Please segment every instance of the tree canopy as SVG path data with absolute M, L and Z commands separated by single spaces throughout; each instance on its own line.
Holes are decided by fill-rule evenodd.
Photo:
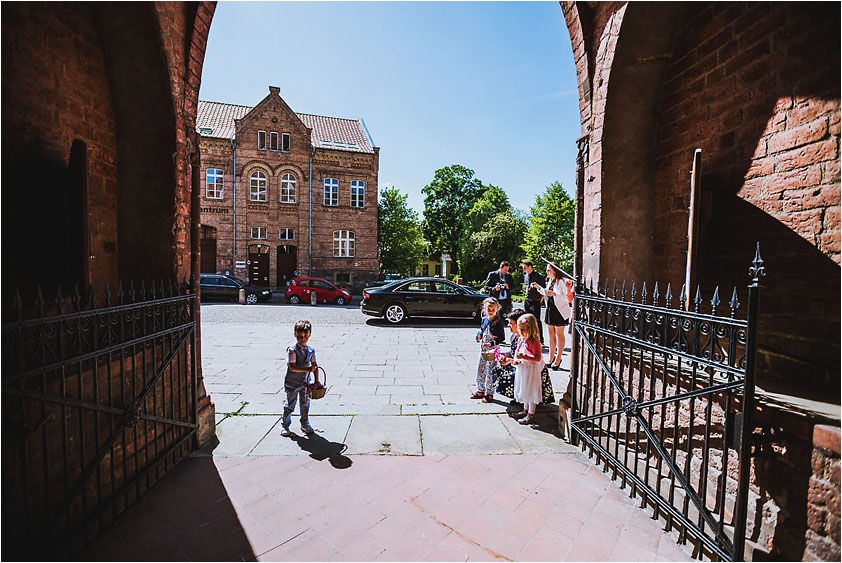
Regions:
M 560 183 L 556 182 L 546 188 L 544 193 L 537 196 L 535 205 L 530 208 L 530 223 L 523 246 L 526 257 L 535 264 L 543 263 L 538 256 L 542 255 L 557 264 L 571 274 L 573 269 L 574 242 L 575 203 L 564 190 Z
M 474 171 L 459 165 L 452 165 L 435 171 L 434 179 L 421 190 L 424 195 L 424 220 L 422 224 L 422 232 L 426 240 L 430 242 L 432 250 L 450 253 L 452 259 L 461 265 L 462 257 L 461 244 L 465 227 L 465 222 L 468 212 L 482 193 L 483 185 L 474 175 Z
M 396 273 L 407 276 L 414 275 L 416 269 L 425 258 L 425 245 L 421 235 L 417 212 L 408 207 L 407 202 L 408 196 L 402 193 L 395 187 L 381 189 L 378 204 L 378 248 L 380 259 L 380 273 Z

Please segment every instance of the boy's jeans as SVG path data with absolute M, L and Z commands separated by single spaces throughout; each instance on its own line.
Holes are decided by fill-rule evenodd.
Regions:
M 291 423 L 291 416 L 295 408 L 296 399 L 297 397 L 300 407 L 300 420 L 302 426 L 307 426 L 310 400 L 307 396 L 306 383 L 298 387 L 285 387 L 287 398 L 284 408 L 282 423 L 284 427 L 289 427 Z

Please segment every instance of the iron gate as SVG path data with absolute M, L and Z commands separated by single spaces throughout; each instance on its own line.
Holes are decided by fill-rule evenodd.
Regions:
M 667 287 L 662 305 L 657 283 L 650 297 L 644 283 L 638 295 L 636 286 L 593 288 L 577 283 L 574 302 L 574 330 L 571 360 L 572 369 L 571 422 L 574 439 L 581 439 L 581 447 L 626 487 L 658 516 L 665 517 L 668 529 L 678 528 L 682 542 L 690 537 L 710 556 L 726 560 L 743 560 L 749 478 L 751 415 L 754 396 L 754 366 L 759 278 L 765 273 L 758 247 L 750 274 L 747 320 L 735 318 L 740 305 L 735 287 L 729 303 L 730 316 L 716 315 L 720 300 L 718 286 L 712 295 L 710 313 L 699 312 L 703 301 L 699 287 L 689 301 L 682 287 L 679 305 L 673 308 L 671 288 Z
M 83 302 L 78 290 L 70 301 L 57 293 L 54 315 L 44 316 L 45 303 L 39 288 L 34 308 L 28 309 L 36 318 L 24 321 L 24 307 L 18 295 L 15 306 L 17 320 L 2 326 L 3 512 L 3 559 L 60 558 L 73 554 L 190 451 L 196 447 L 197 424 L 195 346 L 195 298 L 192 278 L 189 284 L 154 284 L 117 292 L 114 305 L 106 287 L 103 307 L 98 309 L 93 289 Z

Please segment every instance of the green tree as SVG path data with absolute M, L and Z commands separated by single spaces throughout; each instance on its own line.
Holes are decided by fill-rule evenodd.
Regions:
M 573 270 L 575 205 L 571 197 L 565 192 L 560 183 L 556 182 L 546 188 L 544 193 L 536 197 L 536 203 L 530 210 L 529 226 L 523 247 L 526 258 L 530 260 L 535 264 L 542 264 L 541 255 L 557 264 L 570 274 Z
M 408 207 L 407 202 L 408 196 L 402 193 L 395 187 L 381 189 L 378 204 L 378 248 L 380 259 L 380 273 L 397 273 L 407 276 L 414 275 L 416 269 L 423 260 L 425 253 L 425 245 L 421 235 L 417 212 Z
M 529 225 L 523 214 L 510 207 L 496 213 L 487 220 L 480 230 L 472 233 L 465 241 L 463 250 L 465 255 L 465 263 L 463 269 L 463 276 L 469 280 L 484 280 L 488 272 L 496 268 L 503 259 L 512 263 L 512 274 L 519 272 L 517 267 L 524 256 L 521 246 L 523 242 Z
M 473 206 L 483 191 L 482 183 L 474 177 L 474 171 L 459 165 L 452 165 L 435 171 L 434 179 L 421 190 L 424 195 L 424 220 L 422 224 L 422 232 L 424 237 L 432 246 L 431 250 L 449 253 L 452 259 L 456 261 L 460 270 L 463 257 L 461 246 L 467 213 Z

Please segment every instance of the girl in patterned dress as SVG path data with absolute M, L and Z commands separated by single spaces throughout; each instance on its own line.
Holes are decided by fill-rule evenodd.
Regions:
M 517 323 L 520 336 L 515 354 L 516 367 L 515 384 L 515 399 L 524 405 L 524 411 L 514 417 L 520 419 L 519 424 L 529 424 L 534 422 L 535 409 L 542 399 L 541 376 L 544 365 L 536 318 L 528 313 L 521 316 Z

